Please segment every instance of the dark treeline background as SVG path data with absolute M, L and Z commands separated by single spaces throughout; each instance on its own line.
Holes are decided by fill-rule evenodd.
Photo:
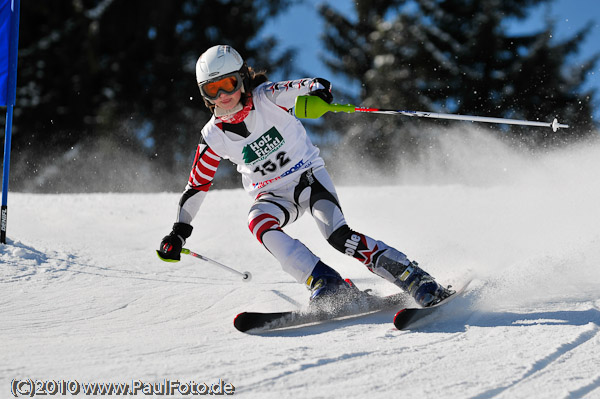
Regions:
M 294 49 L 283 46 L 284 38 L 267 37 L 262 30 L 266 23 L 300 0 L 68 0 L 57 2 L 21 2 L 17 97 L 14 120 L 10 188 L 14 191 L 47 192 L 136 191 L 180 191 L 185 184 L 201 128 L 210 116 L 202 102 L 195 81 L 195 61 L 204 50 L 218 43 L 232 44 L 255 68 L 292 79 L 304 76 L 300 60 L 296 59 Z M 329 53 L 322 56 L 332 73 L 327 79 L 361 82 L 360 94 L 344 91 L 344 85 L 334 85 L 337 99 L 380 108 L 398 108 L 546 121 L 557 118 L 573 128 L 560 130 L 485 125 L 512 144 L 535 151 L 574 143 L 596 135 L 596 126 L 592 116 L 596 93 L 582 88 L 588 73 L 598 61 L 598 55 L 582 62 L 572 63 L 581 43 L 591 32 L 591 25 L 562 42 L 551 40 L 554 25 L 550 20 L 542 31 L 520 36 L 508 35 L 505 20 L 525 18 L 530 8 L 551 0 L 356 0 L 353 15 L 343 16 L 325 3 L 318 9 L 326 25 L 321 39 Z M 364 160 L 393 168 L 398 157 L 415 157 L 424 146 L 431 146 L 431 133 L 450 122 L 355 115 L 351 118 L 329 114 L 308 126 L 324 151 L 333 154 L 333 166 L 341 155 L 359 147 Z M 231 165 L 223 161 L 215 187 L 239 186 L 239 179 Z

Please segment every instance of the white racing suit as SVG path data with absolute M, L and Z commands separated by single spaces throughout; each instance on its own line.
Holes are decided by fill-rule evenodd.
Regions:
M 390 272 L 390 263 L 407 266 L 410 262 L 405 255 L 383 243 L 350 229 L 345 221 L 334 186 L 326 170 L 318 149 L 311 142 L 299 120 L 290 113 L 296 97 L 323 87 L 314 79 L 302 79 L 293 81 L 273 83 L 267 82 L 253 90 L 251 103 L 246 106 L 242 116 L 229 123 L 213 116 L 202 130 L 202 136 L 187 186 L 180 201 L 177 222 L 191 224 L 210 186 L 221 159 L 228 159 L 236 164 L 246 190 L 255 200 L 250 209 L 248 223 L 250 229 L 260 243 L 279 261 L 283 269 L 301 283 L 305 283 L 319 259 L 302 243 L 286 234 L 282 229 L 295 221 L 307 210 L 314 218 L 322 235 L 334 248 L 359 260 L 372 271 L 391 282 L 397 280 Z M 386 270 L 379 266 L 386 263 Z

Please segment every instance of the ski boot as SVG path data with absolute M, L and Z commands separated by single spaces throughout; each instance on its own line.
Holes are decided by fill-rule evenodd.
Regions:
M 434 305 L 455 292 L 437 283 L 432 276 L 419 267 L 416 261 L 409 262 L 404 255 L 397 251 L 388 250 L 377 259 L 376 266 L 372 269 L 375 273 L 391 281 L 396 285 L 411 295 L 420 306 L 427 307 Z
M 309 308 L 325 310 L 328 307 L 334 307 L 352 300 L 354 292 L 359 292 L 357 288 L 350 284 L 341 277 L 339 273 L 319 260 L 306 282 L 307 287 L 311 292 Z

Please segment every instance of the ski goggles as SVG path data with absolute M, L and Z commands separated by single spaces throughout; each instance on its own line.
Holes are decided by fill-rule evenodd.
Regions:
M 221 77 L 217 80 L 207 82 L 199 85 L 201 93 L 204 97 L 210 100 L 216 100 L 221 93 L 232 94 L 241 88 L 243 84 L 243 81 L 239 72 L 234 72 L 234 73 Z

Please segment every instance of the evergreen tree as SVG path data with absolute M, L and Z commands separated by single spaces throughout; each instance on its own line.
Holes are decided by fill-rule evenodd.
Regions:
M 242 53 L 251 66 L 276 70 L 286 65 L 290 52 L 274 57 L 275 38 L 258 36 L 266 20 L 285 10 L 293 0 L 74 0 L 55 2 L 22 2 L 17 101 L 15 116 L 13 150 L 15 189 L 33 188 L 24 184 L 38 178 L 41 191 L 69 189 L 68 185 L 55 181 L 53 187 L 47 186 L 49 165 L 58 164 L 65 168 L 61 174 L 88 168 L 93 164 L 76 152 L 85 144 L 100 142 L 107 147 L 102 159 L 111 151 L 121 157 L 127 153 L 147 159 L 152 158 L 153 169 L 147 173 L 158 175 L 176 171 L 184 180 L 192 161 L 200 129 L 210 116 L 201 99 L 195 80 L 195 64 L 198 57 L 205 49 L 220 43 L 230 44 Z M 74 191 L 106 189 L 95 184 L 107 174 L 116 173 L 114 181 L 126 174 L 136 175 L 137 170 L 119 171 L 115 159 L 94 171 L 99 179 L 87 179 L 86 186 L 70 187 Z M 181 190 L 182 179 L 169 185 L 146 187 L 151 190 Z
M 584 93 L 582 87 L 587 73 L 597 61 L 597 55 L 584 63 L 578 72 L 568 65 L 569 57 L 576 54 L 580 44 L 590 31 L 590 25 L 565 42 L 555 43 L 551 40 L 553 29 L 551 22 L 542 32 L 522 35 L 511 35 L 506 30 L 504 21 L 510 18 L 521 18 L 526 16 L 526 10 L 533 5 L 543 4 L 547 0 L 447 0 L 443 1 L 417 0 L 420 7 L 418 17 L 422 21 L 431 21 L 417 26 L 418 38 L 428 45 L 422 47 L 422 62 L 432 68 L 428 68 L 429 82 L 439 78 L 447 87 L 438 83 L 427 88 L 426 95 L 451 112 L 489 115 L 509 118 L 551 121 L 556 117 L 570 124 L 572 128 L 555 133 L 550 130 L 513 127 L 512 132 L 534 145 L 568 142 L 589 134 L 594 128 L 592 120 L 591 93 Z
M 416 78 L 414 58 L 418 51 L 414 43 L 406 40 L 414 22 L 411 16 L 401 13 L 401 9 L 406 5 L 407 0 L 356 0 L 354 18 L 349 18 L 326 6 L 321 6 L 320 11 L 326 22 L 326 29 L 323 37 L 326 48 L 331 51 L 332 57 L 325 59 L 325 63 L 334 73 L 343 75 L 352 80 L 360 82 L 361 89 L 358 98 L 352 98 L 350 94 L 341 90 L 336 93 L 337 98 L 347 99 L 353 103 L 381 108 L 393 108 L 405 104 L 424 109 L 428 108 L 423 101 L 427 99 L 419 93 L 420 80 Z M 332 128 L 341 132 L 343 150 L 336 154 L 343 158 L 351 156 L 358 168 L 362 168 L 362 161 L 372 161 L 381 166 L 386 164 L 400 153 L 412 152 L 421 136 L 417 134 L 411 134 L 410 121 L 392 117 L 374 117 L 370 115 L 352 115 L 352 117 L 328 114 L 325 119 Z M 398 136 L 401 126 L 406 134 L 403 138 Z M 387 14 L 395 17 L 386 19 Z
M 546 121 L 550 122 L 556 117 L 573 127 L 554 133 L 550 130 L 489 125 L 485 126 L 535 146 L 572 141 L 590 134 L 595 127 L 592 120 L 593 92 L 583 92 L 582 87 L 586 75 L 597 62 L 597 56 L 576 67 L 568 66 L 569 57 L 577 53 L 578 46 L 590 31 L 589 26 L 562 43 L 551 40 L 553 24 L 549 23 L 544 31 L 523 35 L 509 35 L 505 21 L 527 17 L 527 10 L 549 0 L 443 0 L 377 1 L 357 0 L 353 18 L 348 18 L 324 5 L 321 12 L 326 22 L 325 45 L 333 56 L 327 59 L 327 64 L 332 70 L 362 83 L 359 103 L 380 108 L 407 109 Z M 429 144 L 424 131 L 449 122 L 366 116 L 354 118 L 349 126 L 347 117 L 332 116 L 336 125 L 346 132 L 345 148 L 360 148 L 361 154 L 378 163 L 385 164 L 404 153 L 415 154 L 420 145 Z

